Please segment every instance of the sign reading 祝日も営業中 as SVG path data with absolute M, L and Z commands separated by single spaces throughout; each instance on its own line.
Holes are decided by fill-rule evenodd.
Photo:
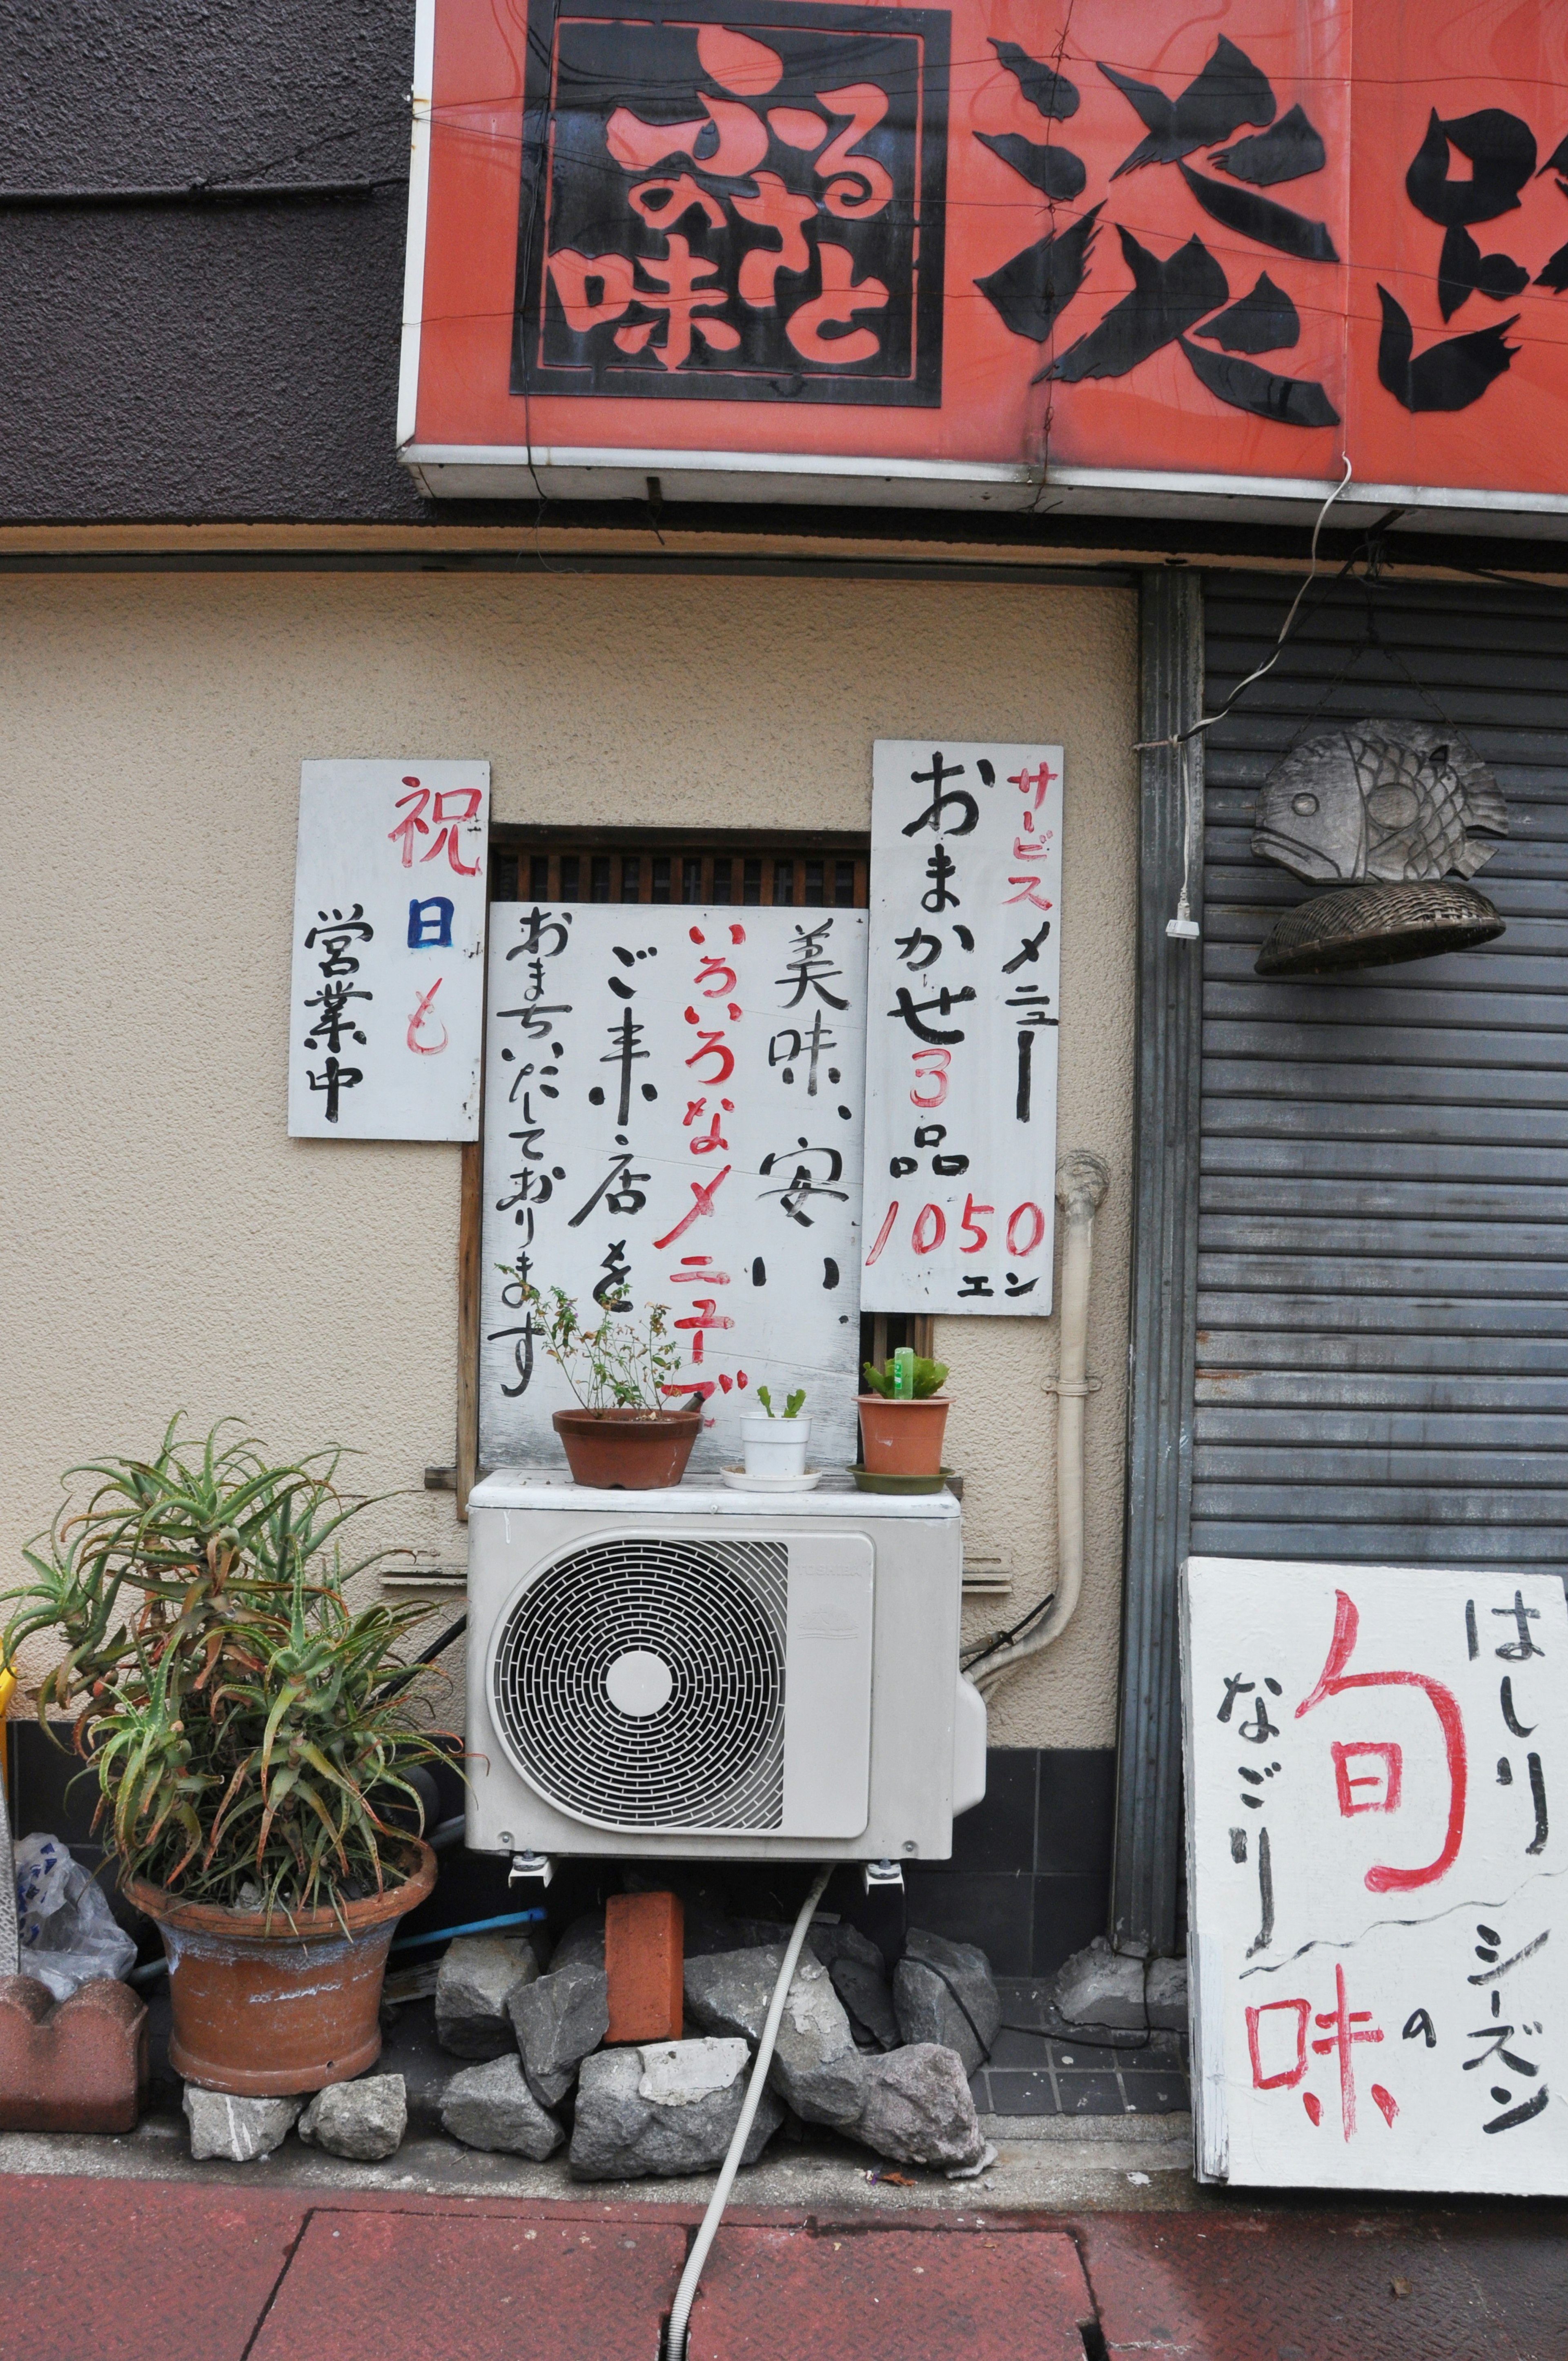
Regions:
M 289 1127 L 290 1136 L 319 1138 L 462 1141 L 478 1137 L 489 766 L 485 761 L 308 761 L 302 765 L 290 1026 Z
M 1051 1312 L 1061 884 L 1062 747 L 1056 745 L 879 740 L 873 762 L 872 896 L 867 1029 L 866 1168 L 862 1301 L 872 1311 L 1044 1315 Z
M 806 1389 L 813 1466 L 841 1465 L 857 1456 L 854 1399 L 858 1357 L 866 914 L 849 908 L 499 904 L 493 905 L 487 1065 L 479 1454 L 486 1466 L 557 1457 L 551 1415 L 576 1403 L 565 1377 L 547 1355 L 522 1283 L 573 1296 L 583 1323 L 643 1320 L 649 1303 L 666 1304 L 680 1364 L 663 1389 L 669 1407 L 702 1394 L 705 1423 L 692 1457 L 700 1471 L 740 1460 L 737 1423 L 765 1384 L 777 1409 L 793 1388 Z
M 1562 1824 L 1568 1768 L 1568 1609 L 1559 1576 L 1194 1559 L 1184 1568 L 1182 1614 L 1195 2114 L 1201 2177 L 1238 2184 L 1568 2194 L 1568 2016 L 1556 1920 L 1568 1851 Z

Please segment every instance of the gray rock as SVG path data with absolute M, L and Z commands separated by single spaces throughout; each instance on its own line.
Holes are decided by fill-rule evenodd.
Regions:
M 565 2136 L 557 2120 L 536 2103 L 524 2079 L 517 2053 L 464 2069 L 453 2076 L 443 2097 L 441 2121 L 448 2134 L 469 2147 L 543 2160 L 562 2144 Z
M 535 1951 L 525 1938 L 499 1935 L 459 1938 L 451 1943 L 440 1965 L 435 1990 L 435 2015 L 438 2038 L 443 2048 L 457 2056 L 482 2059 L 505 2055 L 514 2048 L 514 2037 L 506 2004 L 513 1991 L 536 1980 L 540 1971 Z
M 804 2121 L 850 2129 L 859 2118 L 863 2093 L 861 2053 L 856 2048 L 849 2019 L 825 1969 L 816 1958 L 803 1952 L 785 2000 L 768 2083 Z M 688 1960 L 684 1969 L 686 2015 L 707 2032 L 746 2037 L 754 2047 L 760 2038 L 783 1959 L 783 1945 Z
M 576 1960 L 512 1991 L 507 2004 L 526 2081 L 538 2103 L 547 2108 L 558 2105 L 570 2088 L 581 2060 L 601 2044 L 608 2029 L 608 1989 L 605 1970 Z
M 405 2083 L 401 2074 L 381 2074 L 328 2086 L 315 2095 L 298 2122 L 299 2138 L 340 2158 L 368 2161 L 383 2159 L 396 2152 L 407 2129 L 408 2111 Z
M 813 1927 L 807 1938 L 808 1947 L 828 1970 L 834 1987 L 847 2013 L 859 2045 L 889 2050 L 898 2048 L 902 2038 L 881 1950 L 853 1926 L 844 1924 Z
M 198 2160 L 219 2158 L 243 2163 L 267 2156 L 280 2145 L 301 2113 L 304 2101 L 300 2097 L 263 2098 L 233 2096 L 188 2084 L 184 2087 L 183 2106 L 190 2126 L 192 2158 Z
M 922 1929 L 911 1929 L 894 1979 L 894 2004 L 904 2040 L 910 2044 L 938 2044 L 957 2050 L 968 2072 L 973 2072 L 990 2054 L 1000 2026 L 1001 2005 L 986 1955 L 975 1946 L 953 1942 Z
M 601 1909 L 579 1916 L 567 1927 L 557 1942 L 550 1957 L 550 1969 L 553 1973 L 568 1965 L 582 1962 L 603 1969 L 605 1965 L 605 1912 Z
M 942 2045 L 916 2044 L 864 2061 L 864 2103 L 853 2135 L 884 2157 L 916 2164 L 948 2167 L 977 2165 L 987 2149 L 961 2057 L 953 2049 Z
M 1113 1953 L 1106 1938 L 1102 1935 L 1067 1960 L 1058 1971 L 1055 1989 L 1055 2003 L 1061 2015 L 1072 2023 L 1099 2027 L 1144 2030 L 1146 2021 L 1145 1962 L 1137 1957 Z
M 745 2093 L 749 2045 L 740 2038 L 683 2041 L 600 2051 L 586 2059 L 580 2073 L 569 2161 L 573 2177 L 589 2181 L 676 2176 L 712 2169 L 722 2161 L 736 2128 Z M 763 2090 L 741 2161 L 755 2163 L 783 2118 L 783 2110 L 771 2091 Z
M 1149 1963 L 1146 1985 L 1148 2025 L 1158 2030 L 1179 2031 L 1187 2028 L 1189 2015 L 1188 1964 L 1184 1959 L 1156 1959 Z

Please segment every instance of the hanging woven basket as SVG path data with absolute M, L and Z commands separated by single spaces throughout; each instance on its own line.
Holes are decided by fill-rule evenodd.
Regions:
M 1264 978 L 1321 975 L 1426 958 L 1489 942 L 1505 933 L 1505 923 L 1489 899 L 1472 886 L 1449 880 L 1430 883 L 1359 884 L 1316 896 L 1282 916 L 1262 945 L 1254 971 Z

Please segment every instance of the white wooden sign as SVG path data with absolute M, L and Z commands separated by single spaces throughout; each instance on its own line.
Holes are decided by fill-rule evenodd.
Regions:
M 866 1202 L 861 1295 L 867 1310 L 1045 1316 L 1051 1311 L 1061 892 L 1062 748 L 1053 745 L 880 740 L 874 747 L 866 1112 Z
M 866 914 L 844 909 L 493 904 L 487 1067 L 480 1455 L 485 1465 L 559 1463 L 552 1414 L 576 1399 L 540 1344 L 516 1274 L 574 1296 L 587 1323 L 659 1301 L 671 1307 L 683 1365 L 665 1389 L 672 1401 L 702 1392 L 706 1422 L 691 1466 L 710 1470 L 741 1458 L 737 1422 L 764 1383 L 775 1400 L 804 1386 L 813 1423 L 809 1464 L 843 1467 L 856 1454 Z
M 1240 2184 L 1568 2194 L 1568 1928 L 1557 1926 L 1568 1855 L 1568 1609 L 1559 1576 L 1195 1559 L 1185 1568 L 1182 1603 L 1195 2108 L 1201 2177 Z
M 289 1127 L 291 1136 L 319 1138 L 461 1141 L 478 1137 L 488 789 L 488 762 L 308 761 L 302 765 L 291 1008 Z

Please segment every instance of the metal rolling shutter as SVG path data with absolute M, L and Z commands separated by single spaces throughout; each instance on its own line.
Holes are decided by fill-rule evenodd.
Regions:
M 1478 585 L 1377 588 L 1376 638 L 1344 683 L 1323 695 L 1365 633 L 1366 598 L 1359 588 L 1332 590 L 1232 719 L 1208 733 L 1202 1166 L 1192 1548 L 1212 1554 L 1568 1569 L 1568 598 Z M 1252 973 L 1256 947 L 1278 911 L 1317 890 L 1250 854 L 1252 815 L 1264 776 L 1311 717 L 1311 727 L 1366 716 L 1453 722 L 1493 766 L 1508 801 L 1512 833 L 1476 880 L 1508 921 L 1507 936 L 1480 950 L 1322 982 L 1262 982 Z M 1233 573 L 1207 584 L 1207 710 L 1268 653 L 1293 588 Z

